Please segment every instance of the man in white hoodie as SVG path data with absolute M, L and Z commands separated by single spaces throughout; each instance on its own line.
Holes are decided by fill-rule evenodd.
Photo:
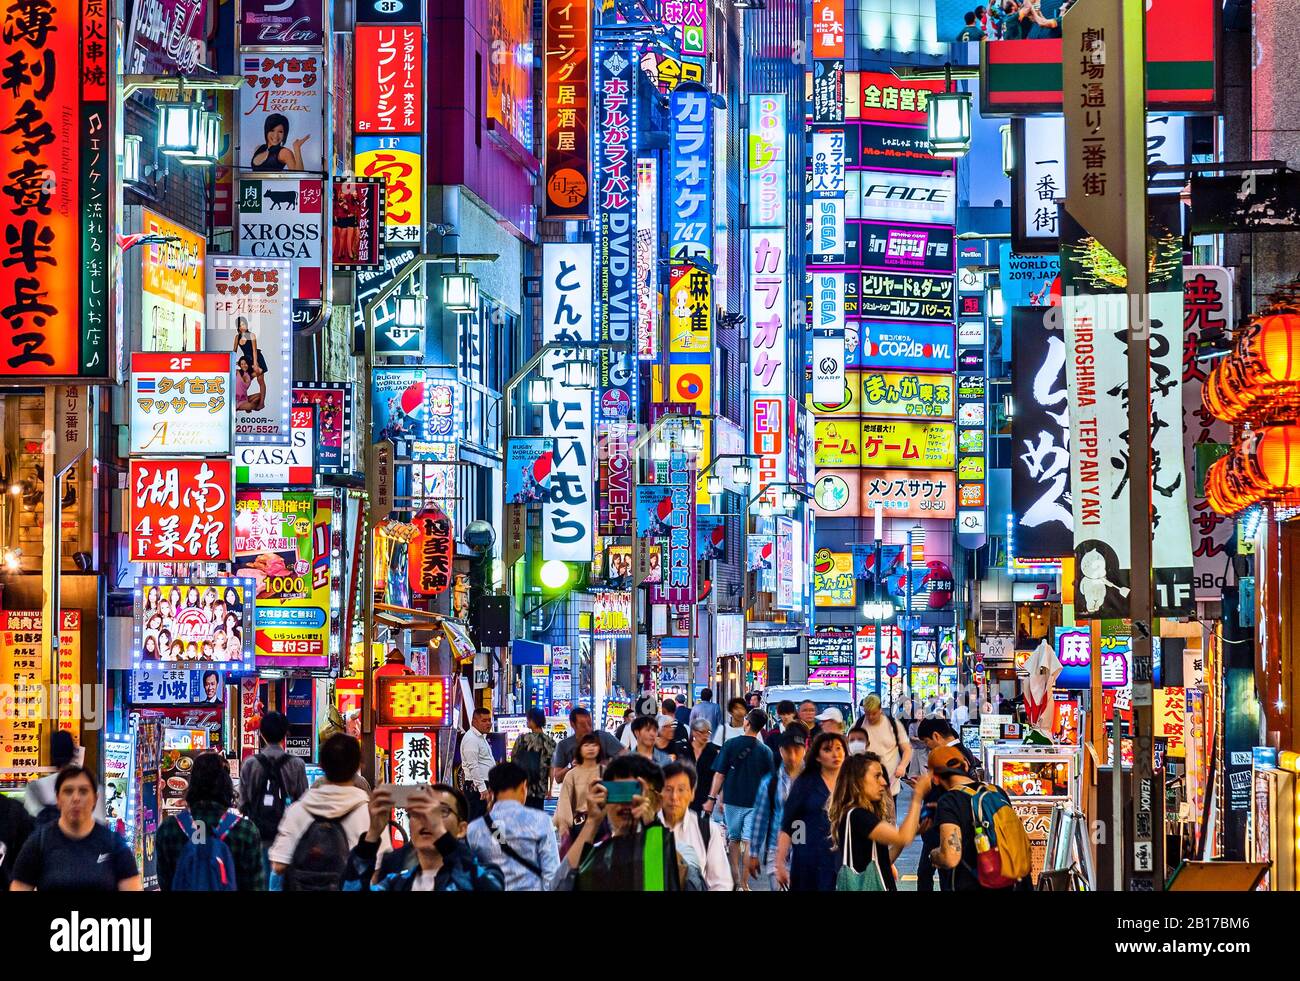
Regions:
M 361 761 L 361 744 L 351 736 L 336 733 L 320 747 L 319 762 L 325 776 L 286 809 L 269 854 L 272 869 L 270 891 L 338 891 L 345 870 L 349 852 L 368 832 L 370 821 L 368 810 L 369 793 L 354 783 Z M 386 834 L 380 839 L 380 856 L 391 847 Z

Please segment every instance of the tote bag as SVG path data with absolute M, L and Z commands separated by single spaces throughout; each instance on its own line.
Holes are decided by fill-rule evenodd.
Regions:
M 853 860 L 850 826 L 853 809 L 846 815 L 844 833 L 844 844 L 842 852 L 842 864 L 837 874 L 835 890 L 847 892 L 876 892 L 887 891 L 879 867 L 874 842 L 871 843 L 872 860 L 863 872 L 856 872 Z

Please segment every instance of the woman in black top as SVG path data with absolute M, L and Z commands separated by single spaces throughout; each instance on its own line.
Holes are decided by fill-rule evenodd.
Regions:
M 289 170 L 298 171 L 304 170 L 301 157 L 301 147 L 311 136 L 298 137 L 291 146 L 287 145 L 289 122 L 285 115 L 278 113 L 271 113 L 266 118 L 264 125 L 264 143 L 255 150 L 251 158 L 251 169 L 255 171 L 272 172 Z
M 132 853 L 123 840 L 93 818 L 98 790 L 93 772 L 80 766 L 68 765 L 60 771 L 55 782 L 56 800 L 60 815 L 58 820 L 43 825 L 26 840 L 14 864 L 10 892 L 39 890 L 45 892 L 141 891 L 142 881 Z
M 879 755 L 868 752 L 849 757 L 842 768 L 829 805 L 829 820 L 838 857 L 841 862 L 851 860 L 855 872 L 863 872 L 875 860 L 886 891 L 898 891 L 893 871 L 893 861 L 916 836 L 925 794 L 929 790 L 930 776 L 925 774 L 915 785 L 912 804 L 901 827 L 894 827 L 889 779 Z
M 847 756 L 847 742 L 842 734 L 823 731 L 814 738 L 806 757 L 803 771 L 792 783 L 785 803 L 775 862 L 775 872 L 778 884 L 794 891 L 829 891 L 833 889 L 839 861 L 832 842 L 827 806 Z M 800 831 L 799 841 L 795 841 L 796 828 Z

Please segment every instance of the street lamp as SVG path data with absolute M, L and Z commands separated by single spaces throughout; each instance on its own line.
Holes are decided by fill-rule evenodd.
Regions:
M 444 305 L 448 310 L 458 313 L 475 313 L 479 306 L 479 283 L 474 275 L 458 270 L 444 273 L 442 278 L 444 293 Z
M 708 477 L 706 483 L 707 492 L 711 498 L 719 496 L 723 493 L 723 483 L 720 476 L 713 474 Z
M 123 183 L 136 184 L 142 182 L 141 161 L 141 152 L 143 137 L 137 134 L 129 134 L 124 137 L 122 164 Z
M 594 365 L 588 360 L 568 361 L 564 366 L 566 386 L 570 388 L 583 389 L 591 389 L 595 387 L 595 380 Z
M 529 380 L 527 391 L 528 401 L 535 406 L 542 406 L 550 403 L 552 387 L 550 378 L 538 377 Z
M 683 425 L 681 436 L 681 444 L 684 449 L 693 452 L 700 452 L 703 448 L 703 428 L 698 422 L 688 422 Z
M 752 479 L 752 469 L 748 463 L 743 462 L 734 466 L 732 470 L 732 475 L 733 479 L 737 484 L 744 485 L 750 484 Z
M 179 155 L 178 160 L 187 165 L 210 166 L 215 165 L 220 155 L 222 117 L 220 113 L 203 111 L 200 118 L 199 138 L 195 153 L 191 155 Z
M 671 455 L 671 446 L 667 441 L 655 439 L 651 446 L 651 459 L 657 462 L 665 462 L 669 460 Z
M 943 158 L 961 157 L 969 152 L 971 140 L 971 93 L 953 91 L 950 66 L 946 66 L 946 83 L 944 92 L 930 94 L 927 106 L 927 133 L 932 155 Z
M 197 102 L 165 102 L 157 102 L 158 149 L 166 155 L 186 157 L 195 155 L 199 149 L 202 119 L 202 108 Z
M 407 295 L 399 295 L 395 300 L 395 322 L 400 327 L 413 328 L 422 326 L 422 297 Z

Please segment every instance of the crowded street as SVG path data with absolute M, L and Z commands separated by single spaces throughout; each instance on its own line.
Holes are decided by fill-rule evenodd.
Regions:
M 0 892 L 30 892 L 0 929 L 57 953 L 109 952 L 164 962 L 205 915 L 262 917 L 264 893 L 537 892 L 884 893 L 919 920 L 947 907 L 937 893 L 999 895 L 960 925 L 970 953 L 1071 901 L 1076 932 L 1111 953 L 1245 953 L 1300 873 L 1300 126 L 1292 109 L 1300 30 L 1273 0 L 223 0 L 5 0 L 0 28 Z M 289 924 L 347 914 L 373 934 L 380 898 L 294 899 L 268 909 Z M 117 892 L 188 893 L 184 904 L 101 896 Z M 1179 891 L 1218 897 L 1192 917 Z

